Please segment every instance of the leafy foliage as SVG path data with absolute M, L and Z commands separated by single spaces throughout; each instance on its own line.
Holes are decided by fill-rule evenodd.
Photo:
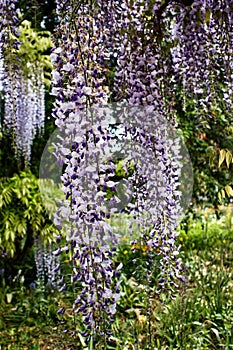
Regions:
M 0 244 L 3 250 L 12 257 L 17 253 L 17 255 L 25 249 L 26 242 L 34 236 L 34 235 L 39 234 L 46 240 L 51 240 L 55 229 L 49 219 L 40 195 L 37 178 L 29 172 L 25 171 L 8 179 L 2 179 L 0 185 Z
M 222 164 L 227 165 L 228 170 L 233 162 L 233 155 L 232 151 L 223 149 L 221 149 L 219 153 L 219 165 L 218 163 L 219 168 Z M 225 196 L 232 197 L 233 197 L 233 190 L 232 185 L 233 183 L 229 183 L 223 188 L 221 190 L 218 194 L 219 200 L 220 202 L 224 200 L 227 197 Z
M 50 85 L 50 80 L 51 74 L 50 74 L 52 67 L 48 53 L 48 50 L 52 48 L 51 33 L 48 31 L 42 31 L 36 32 L 31 26 L 31 22 L 24 20 L 19 27 L 20 36 L 18 37 L 12 38 L 12 40 L 19 41 L 20 43 L 19 47 L 15 48 L 13 46 L 9 46 L 5 53 L 5 57 L 8 61 L 12 63 L 14 62 L 22 68 L 26 77 L 30 76 L 31 71 L 35 66 L 42 68 L 46 73 L 46 77 L 45 81 L 47 85 Z
M 178 349 L 199 350 L 231 349 L 233 340 L 232 285 L 232 240 L 233 236 L 232 227 L 232 208 L 228 207 L 220 221 L 213 220 L 212 211 L 198 213 L 200 219 L 193 221 L 188 236 L 181 230 L 180 241 L 184 258 L 190 263 L 187 272 L 189 282 L 181 286 L 174 300 L 168 300 L 165 294 L 153 299 L 153 305 L 150 329 L 153 349 L 158 350 Z M 72 303 L 72 290 L 63 295 L 50 293 L 43 296 L 39 289 L 31 290 L 25 287 L 22 282 L 13 288 L 9 289 L 2 284 L 0 291 L 1 299 L 0 335 L 3 347 L 14 350 L 31 349 L 43 350 L 54 349 L 58 350 L 71 348 L 86 350 L 87 346 L 81 334 L 82 326 L 81 318 L 77 314 L 75 326 L 71 317 Z M 121 287 L 121 297 L 118 307 L 116 319 L 113 325 L 115 336 L 111 337 L 112 345 L 108 345 L 105 349 L 127 350 L 138 349 L 146 350 L 149 336 L 149 330 L 146 318 L 146 285 L 138 285 L 133 276 L 127 276 L 131 270 L 131 266 L 125 266 Z M 67 307 L 67 317 L 65 327 L 69 330 L 63 333 L 64 325 L 60 317 L 56 312 L 57 306 L 59 304 Z M 122 249 L 131 250 L 130 237 L 123 236 L 124 246 L 118 248 L 117 261 L 122 262 Z M 119 233 L 123 234 L 120 221 L 119 223 Z M 70 328 L 75 329 L 75 333 L 70 332 Z
M 232 176 L 232 167 L 227 167 L 227 163 L 224 161 L 221 167 L 219 167 L 220 153 L 222 149 L 228 153 L 228 162 L 229 160 L 229 151 L 233 149 L 233 135 L 231 125 L 231 118 L 224 116 L 223 112 L 219 110 L 214 110 L 211 118 L 203 122 L 195 118 L 194 111 L 193 102 L 190 98 L 188 106 L 185 111 L 182 110 L 178 96 L 177 100 L 178 118 L 178 122 L 184 137 L 186 146 L 188 149 L 192 163 L 194 177 L 193 202 L 196 205 L 206 206 L 208 203 L 214 205 L 217 209 L 218 203 L 218 195 L 219 191 L 230 183 Z
M 17 52 L 17 56 L 20 60 L 23 67 L 26 73 L 30 73 L 30 69 L 31 65 L 42 66 L 44 70 L 45 77 L 45 81 L 46 85 L 50 86 L 50 81 L 52 65 L 48 54 L 48 50 L 52 48 L 51 33 L 48 31 L 42 31 L 36 32 L 31 26 L 31 22 L 24 20 L 19 28 L 20 32 L 20 36 L 19 38 L 20 42 L 20 46 Z

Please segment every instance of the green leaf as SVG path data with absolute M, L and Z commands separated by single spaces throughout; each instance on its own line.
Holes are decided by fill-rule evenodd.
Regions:
M 6 300 L 8 304 L 10 304 L 12 300 L 13 296 L 13 294 L 11 293 L 6 293 Z
M 211 14 L 211 10 L 208 8 L 206 11 L 206 18 L 205 19 L 206 23 L 209 23 L 210 22 Z
M 220 337 L 219 332 L 216 328 L 210 328 L 210 329 L 215 335 L 219 342 L 221 341 Z
M 230 166 L 230 164 L 232 160 L 232 153 L 229 151 L 227 151 L 226 156 L 226 162 L 228 169 Z
M 226 152 L 223 148 L 221 151 L 220 149 L 219 163 L 218 167 L 219 166 L 220 167 L 224 160 L 226 155 Z
M 225 190 L 228 196 L 229 197 L 233 196 L 233 190 L 231 186 L 227 185 L 226 187 L 225 185 Z
M 211 168 L 214 164 L 214 159 L 216 154 L 214 150 L 213 149 L 210 153 L 209 160 L 209 165 Z

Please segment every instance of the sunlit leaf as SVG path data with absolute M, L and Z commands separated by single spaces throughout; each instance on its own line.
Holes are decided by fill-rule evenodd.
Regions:
M 221 151 L 220 149 L 219 163 L 219 167 L 220 167 L 224 160 L 226 155 L 226 152 L 223 148 Z
M 226 187 L 225 185 L 225 190 L 228 196 L 229 197 L 233 196 L 233 190 L 231 186 L 227 185 Z
M 232 160 L 232 152 L 228 151 L 227 150 L 226 157 L 226 163 L 228 168 L 229 168 Z

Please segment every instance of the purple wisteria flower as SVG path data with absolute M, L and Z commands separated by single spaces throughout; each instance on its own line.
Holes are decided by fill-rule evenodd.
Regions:
M 59 162 L 67 167 L 62 176 L 62 189 L 65 195 L 65 199 L 61 204 L 56 214 L 54 222 L 66 236 L 67 245 L 53 252 L 58 256 L 63 249 L 67 249 L 72 252 L 73 272 L 70 282 L 73 288 L 77 287 L 78 293 L 73 306 L 74 312 L 83 314 L 84 334 L 88 339 L 100 336 L 107 339 L 111 333 L 111 323 L 116 310 L 116 304 L 119 299 L 119 284 L 116 280 L 116 273 L 113 262 L 112 246 L 116 245 L 116 239 L 106 219 L 110 217 L 112 208 L 105 205 L 107 201 L 106 194 L 108 189 L 113 189 L 114 184 L 111 178 L 114 174 L 115 165 L 110 155 L 109 149 L 112 136 L 106 122 L 106 112 L 102 107 L 107 104 L 109 94 L 105 74 L 105 61 L 110 57 L 105 42 L 107 31 L 104 22 L 104 14 L 99 3 L 92 6 L 84 1 L 80 7 L 74 7 L 72 2 L 60 1 L 57 7 L 58 15 L 61 22 L 55 38 L 55 48 L 51 54 L 51 60 L 54 66 L 52 94 L 56 96 L 53 115 L 56 119 L 56 124 L 63 134 L 56 143 L 56 156 Z M 69 282 L 65 282 L 65 278 L 61 282 L 60 291 L 64 290 Z
M 129 107 L 129 106 L 118 112 L 119 119 L 126 126 L 126 130 L 127 137 L 124 144 L 128 160 L 135 165 L 133 175 L 128 177 L 129 186 L 133 189 L 132 199 L 125 209 L 135 223 L 140 234 L 140 238 L 132 243 L 147 246 L 148 258 L 151 262 L 148 266 L 148 274 L 151 274 L 160 268 L 160 276 L 159 283 L 161 288 L 174 291 L 177 287 L 177 282 L 184 280 L 182 273 L 182 264 L 179 254 L 179 247 L 176 243 L 177 233 L 176 228 L 186 208 L 190 201 L 192 193 L 192 185 L 186 203 L 181 200 L 185 193 L 180 191 L 180 184 L 184 179 L 181 170 L 184 160 L 189 155 L 183 152 L 181 157 L 182 143 L 180 137 L 172 126 L 168 124 L 167 120 L 155 111 L 154 106 L 138 107 Z M 186 186 L 191 185 L 192 181 L 190 176 L 189 183 L 186 182 Z
M 48 285 L 55 287 L 56 283 L 54 282 L 60 277 L 60 255 L 53 254 L 54 248 L 54 244 L 48 243 L 43 242 L 43 238 L 38 235 L 34 237 L 34 256 L 36 267 L 36 272 L 37 282 L 42 289 L 45 290 L 45 287 Z
M 186 100 L 192 98 L 195 104 L 196 114 L 198 118 L 207 120 L 212 117 L 216 108 L 220 108 L 227 113 L 231 113 L 232 105 L 232 67 L 232 55 L 233 39 L 232 35 L 233 15 L 233 10 L 231 1 L 220 1 L 206 0 L 204 1 L 194 0 L 191 6 L 185 6 L 173 7 L 173 23 L 170 24 L 170 32 L 172 36 L 177 43 L 171 50 L 175 79 L 181 82 L 184 107 L 185 108 Z
M 37 130 L 42 131 L 44 126 L 45 115 L 44 88 L 44 82 L 43 67 L 39 63 L 27 62 L 27 68 L 21 61 L 19 51 L 20 46 L 19 37 L 19 27 L 20 21 L 18 17 L 17 4 L 19 2 L 12 0 L 4 0 L 1 2 L 0 15 L 0 45 L 1 75 L 2 80 L 1 85 L 4 91 L 4 131 L 13 133 L 15 154 L 18 159 L 23 158 L 25 166 L 28 166 L 30 162 L 32 142 L 36 134 Z
M 126 8 L 117 19 L 116 27 L 120 27 L 124 21 L 122 45 L 119 50 L 117 71 L 115 81 L 115 88 L 117 99 L 132 107 L 119 114 L 122 125 L 126 125 L 126 132 L 131 140 L 130 151 L 130 158 L 134 161 L 135 170 L 130 180 L 134 189 L 134 205 L 130 202 L 129 211 L 137 223 L 141 238 L 142 244 L 148 246 L 148 257 L 151 261 L 148 265 L 148 274 L 153 270 L 160 268 L 161 272 L 159 282 L 161 288 L 176 289 L 178 280 L 183 280 L 181 261 L 179 257 L 179 248 L 176 244 L 176 230 L 181 214 L 182 194 L 179 190 L 181 177 L 181 142 L 172 127 L 176 124 L 175 115 L 175 97 L 176 82 L 171 77 L 172 57 L 164 50 L 163 45 L 169 45 L 169 37 L 158 38 L 158 32 L 154 32 L 153 21 L 146 20 L 149 7 L 147 2 L 134 1 L 129 7 L 126 2 L 122 2 L 122 9 Z M 124 20 L 132 14 L 133 21 Z
M 181 168 L 179 139 L 173 130 L 174 120 L 174 97 L 167 87 L 170 73 L 171 55 L 167 57 L 157 40 L 153 40 L 152 22 L 145 26 L 143 20 L 149 5 L 137 1 L 133 3 L 109 1 L 110 12 L 104 1 L 97 1 L 94 6 L 85 1 L 75 8 L 71 1 L 58 1 L 57 12 L 60 22 L 54 41 L 55 47 L 51 54 L 51 60 L 54 66 L 52 94 L 56 97 L 53 114 L 60 132 L 55 143 L 56 148 L 55 153 L 59 166 L 65 168 L 61 177 L 64 196 L 55 215 L 54 222 L 66 238 L 66 246 L 60 246 L 54 252 L 54 256 L 59 256 L 63 250 L 72 254 L 73 271 L 70 282 L 65 276 L 61 278 L 59 291 L 65 290 L 69 282 L 78 292 L 73 306 L 74 312 L 82 314 L 85 327 L 83 335 L 89 338 L 99 335 L 106 338 L 111 331 L 110 324 L 116 311 L 116 305 L 119 298 L 119 281 L 117 281 L 121 264 L 115 269 L 113 262 L 114 249 L 117 244 L 117 238 L 108 220 L 115 212 L 122 210 L 129 213 L 141 233 L 141 240 L 155 253 L 149 257 L 154 263 L 158 256 L 160 264 L 155 266 L 161 270 L 159 283 L 163 287 L 177 287 L 177 280 L 182 280 L 181 265 L 175 230 L 181 215 L 181 195 L 179 190 Z M 118 157 L 134 164 L 134 173 L 126 180 L 126 200 L 122 201 L 117 190 L 118 184 L 111 179 L 115 173 L 115 161 Z M 108 62 L 115 49 L 118 66 L 115 79 L 115 94 L 118 100 L 125 103 L 113 106 L 107 104 L 110 94 L 106 76 L 108 72 Z M 120 127 L 120 145 L 113 145 L 116 137 L 111 130 L 111 117 Z M 111 198 L 106 197 L 110 190 L 113 194 Z
M 10 61 L 5 70 L 4 87 L 5 99 L 5 103 L 4 107 L 5 109 L 4 126 L 6 130 L 13 131 L 15 152 L 17 158 L 23 157 L 25 165 L 30 164 L 31 152 L 31 147 L 37 131 L 38 130 L 42 131 L 44 127 L 45 113 L 43 71 L 38 67 L 35 73 L 30 76 L 25 76 L 21 66 L 12 65 Z
M 19 44 L 19 42 L 13 38 L 19 36 L 18 27 L 19 22 L 17 9 L 18 1 L 16 0 L 1 0 L 0 15 L 0 50 L 1 54 L 3 54 L 8 50 L 12 48 L 17 48 Z

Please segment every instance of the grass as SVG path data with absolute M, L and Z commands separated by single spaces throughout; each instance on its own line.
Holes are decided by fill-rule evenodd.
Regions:
M 150 322 L 148 322 L 147 311 L 148 302 L 147 298 L 148 286 L 137 283 L 133 275 L 134 267 L 131 262 L 134 255 L 130 242 L 131 238 L 126 235 L 125 230 L 121 232 L 122 238 L 118 250 L 116 260 L 124 263 L 121 288 L 121 296 L 115 321 L 113 325 L 114 335 L 108 349 L 131 350 L 142 350 L 146 349 L 161 350 L 184 349 L 188 350 L 223 349 L 233 349 L 233 231 L 230 218 L 225 215 L 221 220 L 217 221 L 207 217 L 200 221 L 193 221 L 187 234 L 181 230 L 178 240 L 183 258 L 189 265 L 187 272 L 188 282 L 180 285 L 173 301 L 166 294 L 158 295 L 154 294 L 150 304 Z M 21 282 L 10 289 L 3 285 L 1 289 L 0 320 L 0 328 L 1 350 L 33 350 L 88 349 L 79 333 L 82 326 L 80 318 L 76 319 L 76 335 L 72 334 L 74 327 L 72 318 L 68 310 L 65 322 L 57 315 L 58 304 L 62 303 L 70 306 L 70 295 L 65 296 L 47 292 L 43 295 L 40 290 L 30 291 Z M 143 257 L 146 249 L 138 247 L 136 253 Z M 65 328 L 69 329 L 67 333 L 63 332 Z

